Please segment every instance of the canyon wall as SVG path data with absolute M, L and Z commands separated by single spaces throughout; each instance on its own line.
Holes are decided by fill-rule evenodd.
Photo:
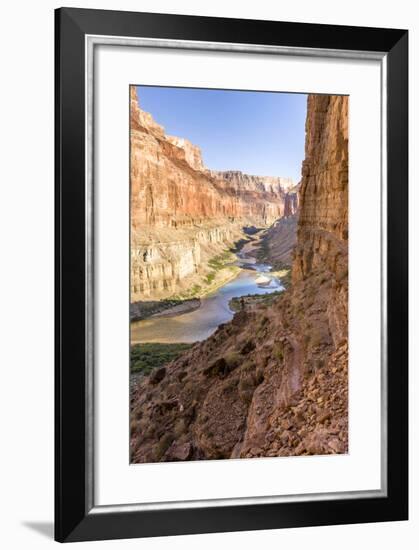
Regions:
M 263 239 L 261 249 L 258 256 L 263 263 L 267 263 L 272 266 L 274 270 L 289 269 L 292 263 L 293 254 L 296 243 L 296 239 L 298 218 L 297 209 L 295 209 L 293 214 L 287 213 L 270 227 L 266 232 Z
M 300 184 L 288 188 L 284 198 L 284 211 L 283 216 L 274 222 L 266 231 L 261 242 L 261 246 L 258 255 L 260 261 L 270 264 L 274 270 L 288 269 L 291 265 L 297 238 L 297 226 L 298 218 L 299 196 L 298 192 Z
M 284 208 L 287 194 L 284 188 L 288 188 L 292 183 L 291 179 L 249 176 L 240 172 L 212 172 L 204 166 L 200 149 L 183 138 L 166 135 L 163 127 L 156 122 L 151 115 L 140 108 L 135 86 L 131 86 L 130 138 L 131 228 L 131 300 L 156 299 L 168 297 L 199 280 L 198 274 L 205 275 L 205 267 L 209 258 L 223 252 L 242 236 L 242 227 L 250 225 L 266 227 L 284 215 Z
M 324 96 L 318 95 L 308 97 L 308 113 L 306 125 L 306 141 L 305 158 L 302 168 L 302 180 L 299 194 L 301 206 L 299 216 L 297 240 L 292 274 L 294 283 L 304 280 L 319 271 L 330 273 L 332 277 L 331 299 L 327 308 L 327 314 L 331 336 L 336 346 L 347 337 L 348 279 L 348 96 Z M 330 136 L 327 140 L 322 136 Z
M 348 453 L 348 359 L 347 322 L 348 278 L 348 97 L 312 95 L 308 99 L 305 158 L 299 195 L 300 209 L 296 251 L 292 268 L 293 285 L 268 305 L 254 303 L 236 314 L 231 322 L 220 326 L 210 338 L 194 346 L 175 361 L 157 370 L 140 382 L 133 396 L 131 420 L 131 460 L 138 462 Z
M 294 191 L 292 192 L 288 192 L 285 197 L 284 206 L 284 217 L 288 217 L 292 216 L 296 214 L 298 210 L 299 198 L 298 191 Z
M 225 194 L 235 197 L 242 205 L 242 216 L 251 221 L 252 225 L 268 226 L 284 215 L 284 211 L 288 193 L 286 189 L 294 187 L 294 183 L 290 178 L 252 175 L 246 174 L 240 171 L 208 171 L 216 180 L 217 187 Z
M 236 224 L 228 220 L 221 224 L 208 222 L 193 228 L 161 229 L 139 228 L 138 232 L 131 232 L 131 301 L 152 299 L 169 297 L 184 292 L 194 284 L 199 284 L 201 276 L 206 274 L 205 268 L 209 259 L 226 251 L 226 246 L 240 238 L 241 234 Z
M 223 200 L 212 179 L 203 171 L 200 151 L 186 140 L 182 140 L 165 135 L 163 127 L 157 124 L 149 113 L 146 113 L 139 108 L 135 87 L 131 86 L 131 93 L 131 209 L 132 229 L 135 231 L 143 226 L 156 228 L 160 227 L 175 228 L 184 226 L 191 227 L 204 221 L 221 217 L 238 217 L 238 206 L 233 199 Z
M 237 193 L 246 192 L 255 192 L 270 193 L 274 196 L 277 196 L 283 198 L 288 189 L 292 188 L 295 184 L 291 178 L 252 175 L 246 174 L 240 171 L 234 171 L 210 171 L 210 174 L 217 179 L 226 180 L 229 188 Z

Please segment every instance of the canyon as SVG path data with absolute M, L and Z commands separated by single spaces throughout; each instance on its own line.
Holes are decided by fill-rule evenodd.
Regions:
M 176 359 L 153 371 L 138 382 L 131 396 L 131 461 L 135 463 L 149 462 L 307 455 L 340 454 L 348 452 L 348 98 L 344 96 L 309 95 L 307 105 L 305 156 L 302 167 L 302 178 L 297 190 L 291 184 L 287 189 L 275 180 L 252 180 L 234 172 L 224 177 L 209 173 L 203 167 L 197 150 L 186 146 L 172 150 L 173 144 L 143 115 L 137 116 L 138 125 L 145 118 L 149 124 L 135 131 L 134 140 L 147 140 L 159 149 L 159 166 L 147 164 L 145 169 L 157 186 L 156 174 L 170 161 L 174 167 L 170 185 L 157 198 L 152 191 L 140 191 L 137 183 L 133 182 L 138 210 L 138 228 L 150 215 L 161 228 L 192 225 L 200 219 L 198 231 L 216 231 L 218 217 L 230 220 L 228 225 L 223 227 L 232 234 L 220 234 L 213 240 L 234 238 L 237 218 L 244 225 L 270 224 L 280 218 L 271 228 L 266 254 L 270 254 L 285 233 L 285 223 L 294 224 L 297 230 L 295 242 L 284 247 L 283 252 L 292 264 L 291 286 L 267 303 L 250 301 L 236 313 L 230 322 L 222 323 L 210 337 L 193 345 Z M 206 193 L 205 211 L 197 202 L 193 213 L 183 211 L 180 172 L 189 173 L 193 193 Z M 170 200 L 176 207 L 175 219 L 164 206 Z M 280 199 L 277 206 L 269 206 L 269 199 L 275 194 Z M 246 192 L 254 196 L 253 205 L 244 204 Z M 142 211 L 141 200 L 148 200 L 151 211 Z M 227 202 L 217 202 L 223 192 Z M 192 252 L 192 263 L 197 261 Z
M 131 301 L 164 299 L 176 296 L 185 298 L 204 289 L 203 281 L 212 276 L 208 263 L 213 258 L 227 253 L 244 235 L 243 229 L 247 227 L 267 228 L 274 222 L 297 207 L 293 190 L 296 184 L 289 178 L 246 175 L 239 171 L 212 171 L 204 166 L 200 149 L 183 138 L 166 135 L 164 128 L 155 121 L 151 115 L 141 109 L 135 85 L 130 88 L 130 172 L 131 194 Z M 233 271 L 225 270 L 224 278 L 233 277 Z

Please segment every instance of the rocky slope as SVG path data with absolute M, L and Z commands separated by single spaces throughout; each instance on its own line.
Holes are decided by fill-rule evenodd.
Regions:
M 258 256 L 260 261 L 270 264 L 276 270 L 290 267 L 292 262 L 293 254 L 297 239 L 298 205 L 299 204 L 298 193 L 299 185 L 290 188 L 285 196 L 284 205 L 284 215 L 268 228 L 261 239 L 261 245 Z
M 278 270 L 291 267 L 292 259 L 297 239 L 296 237 L 298 218 L 297 212 L 295 214 L 282 217 L 271 226 L 266 232 L 261 242 L 261 247 L 259 251 L 258 257 L 261 262 L 270 264 L 274 270 Z
M 348 256 L 348 98 L 336 96 L 309 96 L 306 129 L 306 145 L 299 196 L 300 206 L 296 252 L 292 268 L 293 285 L 269 306 L 253 305 L 236 314 L 231 322 L 220 326 L 212 337 L 196 345 L 175 361 L 155 371 L 139 385 L 133 395 L 131 421 L 131 457 L 134 462 L 344 453 L 348 451 L 348 344 L 347 340 Z
M 292 183 L 290 179 L 248 176 L 239 172 L 212 172 L 204 167 L 200 149 L 185 139 L 166 135 L 163 127 L 156 123 L 151 115 L 140 109 L 135 87 L 131 86 L 131 95 L 131 297 L 132 301 L 167 297 L 199 282 L 206 273 L 205 269 L 208 259 L 222 252 L 241 236 L 243 225 L 268 226 L 283 215 L 287 193 L 284 189 L 290 187 Z

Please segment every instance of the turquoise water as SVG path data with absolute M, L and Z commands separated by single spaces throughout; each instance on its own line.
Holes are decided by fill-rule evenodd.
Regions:
M 253 270 L 246 269 L 241 271 L 236 278 L 201 300 L 201 307 L 195 311 L 171 317 L 158 317 L 131 323 L 131 343 L 155 342 L 168 343 L 175 343 L 182 342 L 189 343 L 206 339 L 214 332 L 220 324 L 230 321 L 234 314 L 227 305 L 231 299 L 249 294 L 265 294 L 284 289 L 280 280 L 273 276 L 269 275 L 270 266 L 263 264 L 252 264 Z M 255 281 L 262 273 L 271 279 L 269 286 L 263 287 L 259 286 Z

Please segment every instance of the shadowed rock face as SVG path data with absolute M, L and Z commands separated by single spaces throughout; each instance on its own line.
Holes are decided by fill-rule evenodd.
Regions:
M 328 305 L 327 313 L 331 335 L 336 346 L 347 338 L 348 276 L 348 96 L 309 96 L 306 129 L 306 139 L 305 158 L 302 169 L 302 180 L 300 190 L 300 208 L 297 239 L 292 273 L 294 284 L 303 281 L 319 271 L 329 272 L 332 283 L 331 298 Z
M 277 221 L 267 230 L 263 240 L 266 253 L 264 259 L 276 269 L 280 269 L 284 267 L 289 267 L 292 263 L 292 256 L 296 243 L 296 231 L 298 220 L 298 215 L 296 214 L 285 216 Z
M 298 194 L 297 190 L 292 192 L 288 192 L 285 197 L 284 206 L 284 217 L 288 217 L 292 216 L 296 214 L 298 209 Z
M 131 86 L 131 179 L 131 301 L 149 298 L 163 298 L 174 294 L 181 286 L 195 283 L 194 278 L 209 258 L 218 254 L 240 237 L 243 226 L 249 225 L 267 227 L 283 215 L 287 189 L 293 182 L 284 178 L 249 176 L 240 172 L 212 172 L 204 166 L 200 149 L 186 139 L 166 135 L 162 126 L 155 122 L 151 115 L 140 109 L 135 87 Z
M 231 322 L 220 326 L 214 335 L 204 342 L 200 343 L 166 367 L 164 376 L 156 383 L 144 378 L 133 397 L 131 423 L 131 457 L 134 462 L 344 453 L 348 451 L 348 372 L 347 311 L 348 286 L 347 271 L 348 237 L 348 98 L 335 96 L 309 96 L 306 129 L 306 146 L 301 185 L 299 193 L 300 211 L 296 252 L 293 264 L 293 285 L 269 306 L 253 305 L 236 314 Z

